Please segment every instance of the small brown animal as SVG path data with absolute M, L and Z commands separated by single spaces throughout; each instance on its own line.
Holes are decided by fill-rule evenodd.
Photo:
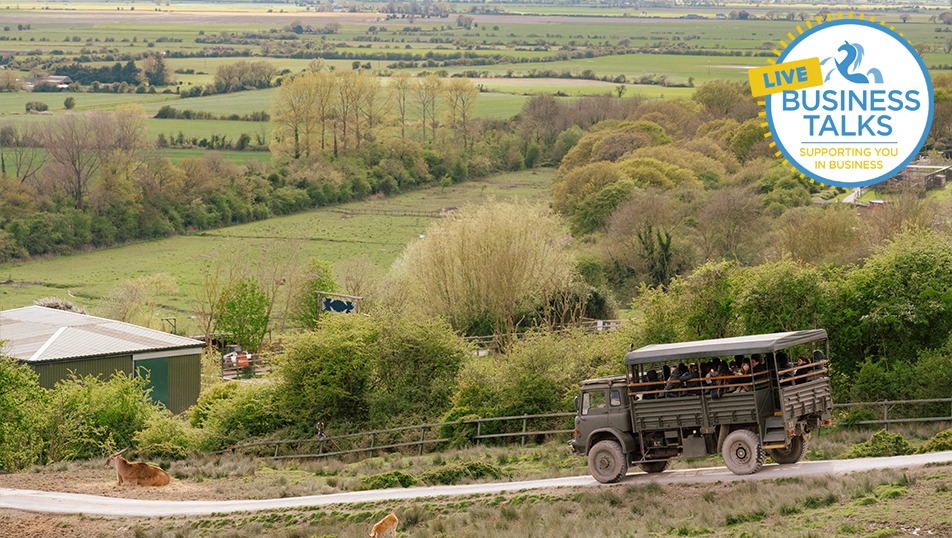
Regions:
M 399 521 L 394 513 L 390 513 L 374 525 L 369 535 L 370 538 L 382 538 L 386 536 L 391 536 L 396 537 L 396 531 Z
M 106 467 L 113 466 L 116 468 L 117 479 L 120 486 L 126 484 L 130 485 L 157 486 L 169 485 L 170 477 L 163 469 L 141 462 L 136 462 L 130 463 L 120 455 L 127 449 L 124 449 L 108 457 L 106 463 Z

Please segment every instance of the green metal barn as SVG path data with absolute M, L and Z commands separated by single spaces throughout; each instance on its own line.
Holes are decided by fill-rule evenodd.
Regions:
M 162 403 L 174 413 L 181 413 L 196 402 L 200 391 L 201 353 L 204 345 L 201 341 L 118 321 L 38 306 L 30 306 L 0 312 L 0 341 L 4 341 L 3 354 L 25 363 L 38 373 L 40 386 L 50 388 L 73 372 L 82 375 L 92 374 L 107 378 L 118 370 L 131 375 L 148 375 L 154 400 Z

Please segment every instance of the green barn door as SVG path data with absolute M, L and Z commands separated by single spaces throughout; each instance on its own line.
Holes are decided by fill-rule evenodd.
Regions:
M 152 401 L 160 402 L 167 407 L 169 406 L 169 385 L 168 358 L 162 356 L 161 358 L 143 359 L 135 361 L 135 368 L 136 376 L 145 377 L 147 376 L 149 380 L 148 386 L 152 389 L 151 394 Z

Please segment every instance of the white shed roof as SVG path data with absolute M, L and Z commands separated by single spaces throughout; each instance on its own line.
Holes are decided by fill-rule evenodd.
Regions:
M 201 341 L 118 321 L 38 306 L 28 306 L 22 308 L 0 311 L 0 341 L 4 342 L 2 350 L 5 355 L 28 362 L 35 362 L 86 357 L 196 348 L 200 349 L 204 345 Z

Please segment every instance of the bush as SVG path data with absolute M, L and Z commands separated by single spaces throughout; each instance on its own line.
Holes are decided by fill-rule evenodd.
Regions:
M 46 103 L 42 102 L 32 101 L 25 104 L 25 111 L 28 113 L 32 111 L 41 112 L 47 111 L 49 107 Z
M 912 448 L 901 434 L 891 434 L 884 430 L 881 430 L 872 435 L 869 441 L 862 442 L 854 446 L 845 454 L 844 458 L 886 457 L 910 454 L 914 452 Z
M 42 419 L 47 413 L 47 393 L 38 385 L 38 375 L 30 368 L 10 358 L 0 357 L 0 425 L 0 472 L 13 472 L 40 462 L 43 448 L 42 435 Z
M 923 453 L 952 450 L 952 428 L 938 433 L 927 441 L 919 450 L 918 453 Z
M 134 439 L 139 455 L 146 458 L 179 460 L 184 458 L 198 446 L 198 432 L 182 419 L 172 416 L 170 412 L 164 411 L 153 415 L 147 422 L 145 428 L 135 434 Z
M 275 364 L 280 404 L 287 421 L 303 432 L 313 433 L 314 424 L 319 421 L 353 428 L 366 419 L 368 410 L 367 399 L 370 388 L 369 383 L 375 345 L 380 337 L 380 327 L 374 319 L 362 316 L 344 315 L 325 315 L 316 332 L 303 335 L 289 344 L 285 355 Z
M 67 379 L 58 382 L 52 390 L 47 445 L 48 461 L 76 459 L 87 459 L 101 456 L 132 445 L 136 432 L 143 429 L 147 421 L 162 408 L 150 399 L 147 378 L 131 376 L 120 371 L 105 381 L 93 375 L 82 377 L 73 374 Z
M 385 424 L 397 417 L 402 417 L 401 423 L 434 420 L 451 407 L 457 376 L 462 365 L 470 350 L 469 345 L 453 331 L 447 322 L 420 315 L 404 314 L 398 316 L 384 317 L 379 340 L 373 354 L 373 370 L 372 389 L 369 399 L 371 418 L 378 424 Z
M 485 478 L 492 478 L 497 479 L 503 476 L 502 471 L 494 465 L 487 463 L 475 461 L 471 461 L 438 468 L 426 471 L 419 476 L 419 479 L 430 484 L 449 485 L 457 484 L 464 480 L 477 480 Z
M 390 471 L 390 472 L 363 477 L 362 484 L 366 489 L 387 489 L 399 487 L 407 488 L 417 484 L 417 479 L 413 476 L 401 471 Z
M 197 441 L 198 446 L 205 450 L 216 450 L 237 442 L 251 436 L 263 435 L 274 432 L 283 424 L 278 415 L 274 386 L 267 384 L 246 384 L 233 382 L 225 384 L 229 388 L 212 390 L 206 399 L 204 393 L 195 407 L 199 408 L 190 416 L 193 423 L 201 423 L 204 431 Z

